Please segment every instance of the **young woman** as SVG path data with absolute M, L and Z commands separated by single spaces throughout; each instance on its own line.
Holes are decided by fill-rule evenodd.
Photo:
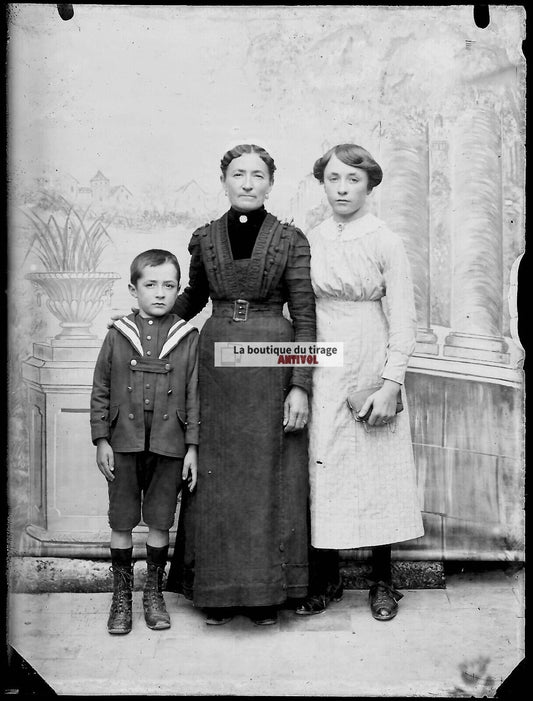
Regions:
M 391 544 L 423 536 L 423 528 L 417 494 L 408 412 L 402 386 L 409 358 L 415 348 L 416 314 L 408 261 L 400 238 L 368 211 L 367 197 L 382 180 L 381 168 L 366 150 L 354 144 L 342 144 L 331 149 L 314 164 L 314 175 L 323 186 L 333 214 L 309 234 L 311 249 L 311 280 L 316 297 L 317 341 L 344 342 L 344 366 L 340 368 L 319 367 L 314 370 L 309 434 L 311 506 L 310 594 L 295 612 L 303 616 L 324 612 L 330 600 L 338 600 L 342 595 L 338 549 L 372 547 L 372 581 L 369 598 L 372 615 L 378 620 L 389 620 L 396 615 L 401 594 L 393 588 L 391 573 Z M 396 414 L 400 392 L 404 410 Z
M 260 146 L 242 144 L 228 151 L 221 160 L 221 181 L 231 207 L 221 218 L 195 231 L 189 246 L 191 257 L 188 288 L 179 296 L 173 311 L 186 320 L 196 315 L 211 297 L 213 310 L 199 336 L 199 378 L 201 421 L 197 489 L 193 496 L 183 500 L 173 565 L 167 587 L 193 598 L 194 605 L 205 608 L 209 625 L 228 622 L 236 607 L 245 607 L 254 623 L 267 624 L 276 622 L 277 606 L 289 598 L 300 599 L 307 594 L 308 573 L 307 556 L 308 529 L 307 525 L 308 473 L 307 440 L 308 394 L 311 383 L 310 369 L 267 367 L 214 367 L 214 343 L 315 341 L 315 303 L 309 275 L 310 256 L 308 242 L 300 230 L 281 222 L 265 210 L 264 203 L 273 185 L 275 165 L 270 155 Z M 286 301 L 292 322 L 281 314 Z

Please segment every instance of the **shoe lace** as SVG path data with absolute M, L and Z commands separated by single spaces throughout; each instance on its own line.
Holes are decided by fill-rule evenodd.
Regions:
M 119 567 L 110 566 L 108 570 L 119 577 L 119 587 L 113 591 L 112 608 L 119 613 L 123 613 L 127 608 L 127 600 L 132 578 L 129 572 Z
M 389 608 L 391 604 L 403 597 L 403 595 L 391 586 L 382 582 L 372 585 L 372 596 L 374 605 L 378 607 Z

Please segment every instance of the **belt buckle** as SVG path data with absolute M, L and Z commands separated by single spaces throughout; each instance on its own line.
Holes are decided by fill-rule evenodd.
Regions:
M 242 299 L 238 299 L 234 301 L 233 320 L 236 321 L 247 321 L 248 310 L 249 306 L 249 301 Z

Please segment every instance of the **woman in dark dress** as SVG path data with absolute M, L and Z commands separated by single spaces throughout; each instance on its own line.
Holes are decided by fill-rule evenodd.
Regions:
M 215 367 L 214 342 L 311 342 L 315 340 L 315 302 L 310 280 L 310 257 L 308 241 L 301 231 L 266 212 L 263 205 L 273 185 L 274 161 L 263 148 L 253 145 L 239 145 L 227 152 L 221 160 L 221 180 L 232 207 L 221 218 L 194 231 L 189 247 L 191 255 L 189 284 L 177 300 L 174 312 L 189 321 L 212 299 L 212 314 L 201 330 L 199 348 L 199 379 L 202 422 L 199 453 L 198 486 L 194 494 L 184 493 L 175 551 L 167 588 L 181 592 L 207 611 L 206 623 L 219 624 L 231 619 L 236 607 L 246 607 L 246 612 L 257 625 L 276 622 L 278 606 L 288 599 L 300 599 L 307 594 L 308 572 L 307 556 L 308 534 L 307 517 L 308 483 L 307 444 L 308 393 L 311 385 L 311 368 L 299 367 Z M 281 313 L 287 301 L 291 322 Z

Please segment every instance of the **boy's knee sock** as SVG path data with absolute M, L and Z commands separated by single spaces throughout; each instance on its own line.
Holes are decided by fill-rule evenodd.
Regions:
M 117 566 L 124 569 L 128 569 L 131 568 L 132 561 L 132 557 L 133 547 L 127 548 L 110 548 L 112 563 L 113 567 Z
M 167 563 L 169 545 L 161 547 L 156 547 L 146 544 L 147 558 L 147 564 L 155 565 L 162 570 L 164 570 Z

